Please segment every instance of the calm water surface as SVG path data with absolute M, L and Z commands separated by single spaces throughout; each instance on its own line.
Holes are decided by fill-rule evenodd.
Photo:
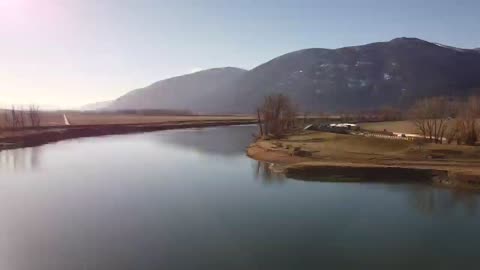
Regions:
M 478 269 L 480 255 L 480 195 L 415 184 L 385 184 L 305 182 L 271 176 L 264 170 L 264 166 L 246 157 L 243 152 L 255 128 L 243 126 L 197 130 L 167 131 L 153 133 L 72 140 L 40 147 L 0 152 L 0 270 L 171 269 L 450 269 Z

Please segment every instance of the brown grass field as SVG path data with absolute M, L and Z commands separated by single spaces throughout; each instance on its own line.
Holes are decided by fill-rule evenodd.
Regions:
M 412 121 L 408 120 L 403 120 L 405 121 L 395 121 L 381 122 L 377 122 L 359 123 L 358 125 L 362 128 L 368 130 L 378 131 L 382 131 L 385 129 L 390 132 L 407 133 L 411 134 L 415 134 L 419 133 Z M 449 124 L 448 122 L 449 127 L 451 127 L 455 124 L 455 120 L 449 120 Z M 476 120 L 480 126 L 480 119 Z
M 415 126 L 412 122 L 413 121 L 404 120 L 406 121 L 395 121 L 381 122 L 377 122 L 359 123 L 359 126 L 364 129 L 376 131 L 382 131 L 385 129 L 390 132 L 409 133 L 414 134 L 418 132 Z
M 65 114 L 72 126 L 85 125 L 109 125 L 134 124 L 165 123 L 169 122 L 198 121 L 234 120 L 249 120 L 254 118 L 252 116 L 240 115 L 191 115 L 181 116 L 161 115 L 155 116 L 147 115 L 124 114 L 102 113 L 93 113 L 87 112 L 67 111 L 65 112 L 60 111 L 56 112 L 41 112 L 41 127 L 65 126 L 63 115 Z M 0 110 L 0 127 L 5 127 L 5 111 Z
M 152 116 L 130 115 L 91 115 L 79 113 L 69 113 L 71 114 L 66 114 L 68 118 L 72 125 L 95 125 L 118 124 L 141 124 L 156 123 L 194 121 L 204 121 L 227 120 L 249 120 L 254 118 L 247 116 Z
M 7 148 L 15 148 L 29 146 L 35 146 L 51 142 L 74 138 L 142 132 L 171 129 L 190 128 L 245 124 L 250 124 L 255 122 L 253 117 L 242 115 L 233 115 L 229 116 L 225 115 L 206 115 L 198 116 L 194 115 L 184 116 L 169 116 L 162 115 L 150 116 L 131 114 L 97 113 L 68 111 L 69 112 L 41 112 L 41 123 L 40 127 L 31 127 L 27 125 L 26 128 L 13 130 L 6 126 L 5 115 L 6 111 L 0 111 L 0 150 Z M 66 115 L 71 125 L 65 125 L 64 114 Z
M 281 149 L 273 145 L 279 143 L 285 148 L 286 146 L 293 147 L 299 147 L 312 153 L 312 158 L 316 159 L 331 160 L 341 160 L 351 162 L 391 162 L 416 161 L 427 160 L 432 161 L 428 157 L 434 155 L 441 155 L 441 160 L 444 165 L 447 161 L 462 160 L 476 162 L 480 166 L 480 146 L 453 145 L 443 144 L 426 144 L 420 148 L 411 141 L 378 138 L 322 132 L 306 132 L 299 135 L 293 135 L 281 140 L 269 140 L 257 142 L 261 147 Z
M 260 140 L 250 146 L 247 151 L 248 155 L 255 159 L 265 161 L 282 164 L 286 173 L 294 171 L 297 173 L 318 176 L 317 172 L 324 172 L 329 170 L 337 172 L 347 172 L 351 168 L 361 168 L 356 171 L 367 170 L 373 170 L 373 168 L 393 168 L 409 170 L 440 171 L 448 176 L 455 175 L 460 179 L 474 179 L 476 189 L 480 186 L 480 146 L 474 146 L 439 144 L 426 144 L 420 147 L 411 141 L 403 140 L 398 140 L 320 132 L 309 132 L 294 135 L 278 140 Z M 309 155 L 300 155 L 292 154 L 292 149 L 300 149 Z M 444 183 L 451 183 L 449 178 Z M 395 123 L 397 127 L 402 125 Z M 385 174 L 380 178 L 386 178 Z M 333 166 L 338 169 L 332 170 Z

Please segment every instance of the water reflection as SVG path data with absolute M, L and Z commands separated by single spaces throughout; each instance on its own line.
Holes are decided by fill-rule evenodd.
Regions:
M 37 270 L 66 269 L 320 269 L 392 269 L 391 265 L 400 265 L 399 269 L 454 269 L 460 261 L 469 268 L 477 264 L 480 241 L 471 241 L 477 233 L 480 217 L 478 210 L 479 194 L 439 188 L 425 184 L 398 182 L 394 184 L 382 182 L 371 183 L 305 182 L 280 177 L 271 170 L 272 164 L 252 161 L 243 152 L 255 127 L 231 127 L 227 128 L 167 132 L 85 139 L 36 148 L 0 152 L 0 171 L 4 168 L 37 168 L 41 159 L 41 173 L 15 173 L 1 179 L 0 186 L 0 269 Z M 203 155 L 191 154 L 196 150 Z
M 0 170 L 7 171 L 17 171 L 34 170 L 39 167 L 41 152 L 41 147 L 35 147 L 31 148 L 26 148 L 0 151 Z
M 151 138 L 160 145 L 167 143 L 186 149 L 197 151 L 201 153 L 219 155 L 227 157 L 236 156 L 245 154 L 245 148 L 252 142 L 253 136 L 254 128 L 249 126 L 233 126 L 227 128 L 223 127 L 202 129 L 195 129 L 174 131 L 152 134 Z
M 408 198 L 411 205 L 420 212 L 429 216 L 436 214 L 444 214 L 450 211 L 455 211 L 460 209 L 470 216 L 474 216 L 478 211 L 478 205 L 480 201 L 479 193 L 470 191 L 450 189 L 440 189 L 427 185 L 409 185 L 408 190 L 409 194 Z
M 258 161 L 256 161 L 254 166 L 255 178 L 262 181 L 267 184 L 282 183 L 286 181 L 286 179 L 284 175 L 276 170 L 275 168 L 275 164 L 266 162 Z
M 382 170 L 374 169 L 366 172 L 362 171 L 356 171 L 342 168 L 328 169 L 319 168 L 315 170 L 311 170 L 306 173 L 297 173 L 288 176 L 298 181 L 304 181 L 316 183 L 333 183 L 341 188 L 350 184 L 380 188 L 388 192 L 393 192 L 407 195 L 407 203 L 419 212 L 428 216 L 436 214 L 445 214 L 451 211 L 453 212 L 458 210 L 462 211 L 471 216 L 477 214 L 480 201 L 480 192 L 476 191 L 437 187 L 427 180 L 430 176 L 427 174 L 405 172 L 403 169 L 395 172 L 391 168 Z M 264 172 L 263 176 L 269 178 L 269 172 Z M 269 166 L 266 166 L 264 170 L 268 170 Z

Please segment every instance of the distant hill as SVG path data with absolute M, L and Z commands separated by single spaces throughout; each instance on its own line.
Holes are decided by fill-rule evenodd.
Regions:
M 107 108 L 111 103 L 112 105 L 112 101 L 101 101 L 103 102 L 98 102 L 87 104 L 81 107 L 80 110 L 88 111 L 91 110 L 99 110 Z
M 227 94 L 226 90 L 237 80 L 245 74 L 246 70 L 230 67 L 205 70 L 160 81 L 144 88 L 134 90 L 121 97 L 114 101 L 108 108 L 113 110 L 128 109 L 160 109 L 187 110 L 197 112 L 216 111 L 217 102 L 225 102 L 219 100 L 219 94 L 223 95 Z M 233 92 L 232 94 L 227 96 L 233 96 Z
M 314 48 L 297 51 L 280 56 L 249 71 L 233 68 L 212 69 L 161 81 L 145 88 L 135 90 L 114 101 L 110 107 L 118 109 L 153 108 L 190 110 L 196 112 L 222 113 L 241 112 L 252 112 L 266 94 L 283 93 L 292 97 L 304 111 L 329 111 L 371 109 L 384 106 L 407 107 L 418 98 L 433 96 L 466 96 L 480 89 L 480 54 L 477 50 L 457 48 L 413 38 L 398 38 L 387 42 L 380 42 L 337 49 L 322 49 Z

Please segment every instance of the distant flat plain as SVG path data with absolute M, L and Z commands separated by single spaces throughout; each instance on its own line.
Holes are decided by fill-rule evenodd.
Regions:
M 7 111 L 0 111 L 0 150 L 15 148 L 41 145 L 47 143 L 68 139 L 97 136 L 143 132 L 171 129 L 194 128 L 247 124 L 255 123 L 255 117 L 246 115 L 144 115 L 136 114 L 108 113 L 69 111 L 41 112 L 41 122 L 39 127 L 30 127 L 29 122 L 28 115 L 25 116 L 26 127 L 21 129 L 14 129 L 10 128 L 6 119 Z M 70 125 L 66 125 L 64 116 L 66 116 Z
M 157 123 L 169 122 L 188 121 L 202 121 L 242 119 L 248 120 L 249 119 L 253 119 L 253 116 L 245 115 L 146 115 L 134 114 L 112 113 L 98 113 L 74 111 L 54 111 L 50 112 L 41 112 L 41 127 L 60 126 L 65 126 L 63 115 L 65 114 L 72 125 L 97 125 L 120 124 L 134 124 Z M 6 111 L 0 111 L 0 127 L 5 127 L 5 117 Z

